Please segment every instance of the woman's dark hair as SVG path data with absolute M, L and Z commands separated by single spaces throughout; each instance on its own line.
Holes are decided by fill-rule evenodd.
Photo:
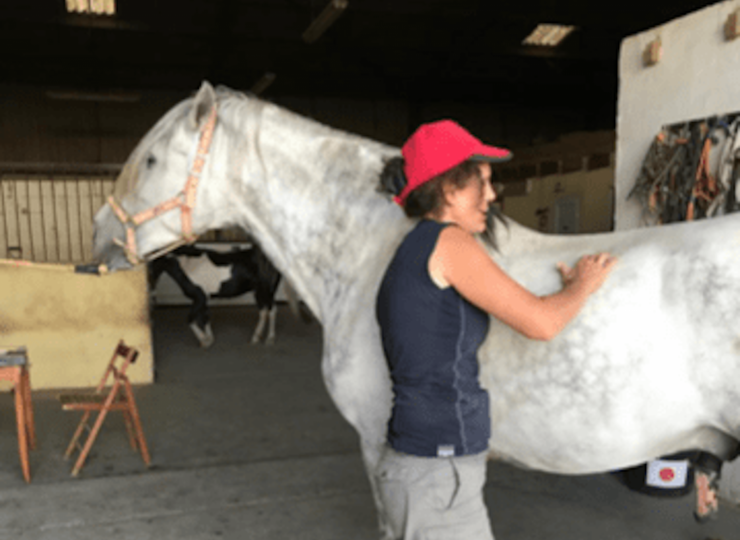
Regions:
M 380 175 L 380 185 L 378 190 L 396 196 L 402 192 L 407 183 L 403 168 L 404 166 L 404 160 L 401 156 L 388 159 L 384 162 L 384 167 Z
M 448 185 L 458 189 L 465 187 L 472 178 L 481 178 L 477 162 L 468 160 L 426 182 L 412 191 L 407 197 L 403 208 L 407 216 L 411 218 L 419 217 L 438 211 L 444 203 L 444 187 Z M 393 157 L 386 162 L 380 176 L 380 190 L 391 194 L 395 196 L 399 195 L 406 185 L 407 181 L 403 171 L 404 162 L 402 157 Z

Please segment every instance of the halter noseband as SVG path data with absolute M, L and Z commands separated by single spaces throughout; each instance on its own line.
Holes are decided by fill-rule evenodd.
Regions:
M 196 153 L 184 188 L 176 196 L 161 203 L 156 206 L 140 212 L 132 216 L 128 214 L 112 195 L 108 197 L 107 202 L 124 226 L 126 233 L 125 243 L 117 238 L 112 241 L 122 247 L 128 260 L 134 265 L 154 259 L 185 244 L 193 243 L 197 238 L 192 229 L 192 213 L 195 206 L 197 188 L 209 151 L 217 118 L 217 108 L 214 104 L 206 122 L 201 129 Z M 181 208 L 181 235 L 179 239 L 165 247 L 143 256 L 139 255 L 137 246 L 135 229 L 142 224 L 176 208 Z

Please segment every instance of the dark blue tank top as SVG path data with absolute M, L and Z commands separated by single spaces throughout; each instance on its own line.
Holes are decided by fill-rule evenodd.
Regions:
M 395 450 L 412 455 L 442 457 L 476 454 L 486 450 L 490 433 L 489 394 L 479 385 L 477 352 L 487 333 L 490 316 L 461 297 L 453 287 L 440 290 L 429 277 L 428 263 L 440 233 L 446 225 L 423 219 L 404 239 L 387 269 L 378 293 L 376 309 L 385 355 L 390 369 L 394 394 L 393 410 L 388 427 L 388 442 Z

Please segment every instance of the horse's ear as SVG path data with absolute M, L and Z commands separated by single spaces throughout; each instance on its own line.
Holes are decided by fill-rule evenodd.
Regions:
M 216 94 L 211 84 L 204 80 L 193 101 L 193 107 L 190 113 L 190 121 L 191 125 L 194 129 L 198 129 L 208 116 L 212 108 L 216 103 Z

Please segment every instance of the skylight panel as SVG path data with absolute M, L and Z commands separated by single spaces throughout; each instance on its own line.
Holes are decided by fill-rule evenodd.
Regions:
M 575 26 L 569 26 L 553 24 L 539 24 L 535 29 L 528 37 L 524 39 L 523 44 L 533 46 L 556 47 L 571 33 L 575 30 Z
M 116 7 L 115 0 L 66 0 L 67 11 L 71 13 L 75 13 L 101 15 L 106 15 L 111 16 L 116 14 Z

